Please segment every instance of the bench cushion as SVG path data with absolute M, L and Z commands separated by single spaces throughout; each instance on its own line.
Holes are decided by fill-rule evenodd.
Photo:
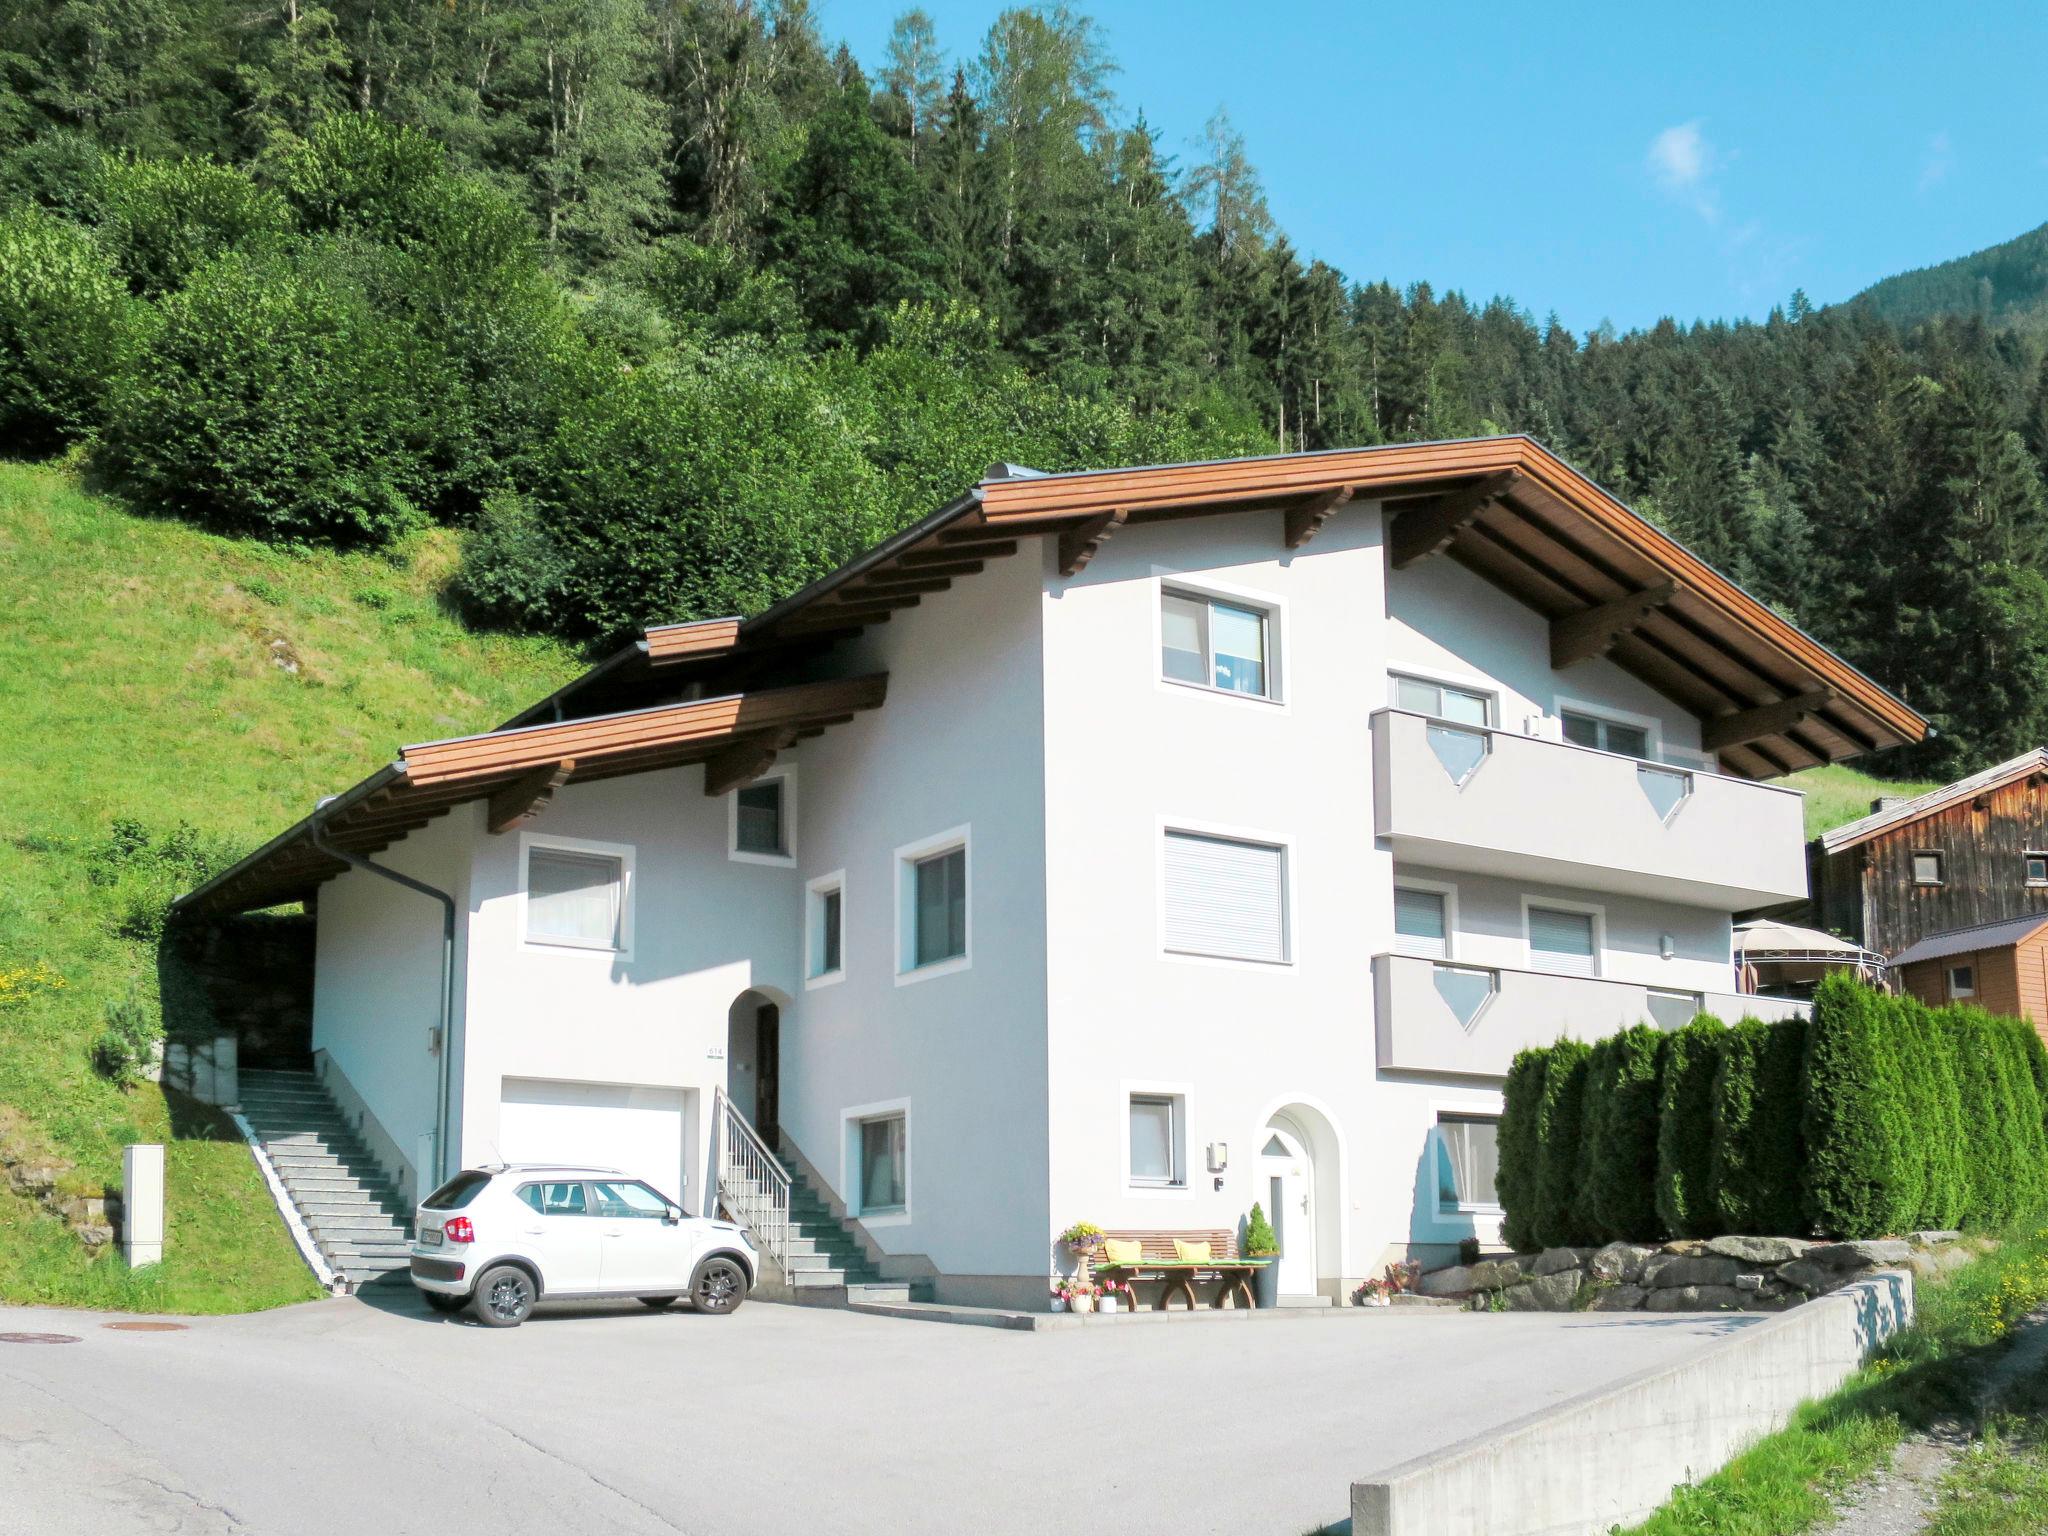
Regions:
M 1134 1265 L 1143 1261 L 1142 1242 L 1138 1240 L 1105 1239 L 1103 1246 L 1105 1260 L 1112 1265 Z
M 1195 1242 L 1175 1237 L 1173 1243 L 1177 1261 L 1184 1264 L 1209 1264 L 1212 1260 L 1211 1243 L 1206 1240 Z

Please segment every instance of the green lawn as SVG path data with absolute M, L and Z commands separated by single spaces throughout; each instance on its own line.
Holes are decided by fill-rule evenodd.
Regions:
M 38 969 L 49 982 L 0 1007 L 0 1104 L 16 1112 L 2 1134 L 20 1151 L 53 1153 L 76 1166 L 79 1185 L 118 1181 L 121 1147 L 134 1140 L 170 1140 L 167 1262 L 153 1275 L 131 1279 L 115 1260 L 89 1264 L 57 1221 L 11 1197 L 0 1211 L 0 1298 L 203 1311 L 276 1304 L 311 1292 L 247 1151 L 151 1086 L 122 1093 L 94 1071 L 89 1054 L 110 1005 L 127 999 L 158 1010 L 156 944 L 124 933 L 126 891 L 90 878 L 115 818 L 131 818 L 160 836 L 189 823 L 204 841 L 246 850 L 385 761 L 401 742 L 487 728 L 569 677 L 582 662 L 559 643 L 472 634 L 445 609 L 441 593 L 458 552 L 452 534 L 428 533 L 386 557 L 318 552 L 295 555 L 132 514 L 82 489 L 62 467 L 0 464 L 0 716 L 9 722 L 0 762 L 0 976 Z
M 1768 1437 L 1702 1482 L 1682 1488 L 1664 1508 L 1626 1536 L 1792 1536 L 1820 1525 L 1830 1510 L 1829 1496 L 1872 1472 L 1884 1462 L 1905 1431 L 1973 1415 L 1976 1386 L 2016 1322 L 2048 1300 L 2048 1229 L 2030 1224 L 2005 1233 L 2002 1246 L 1941 1279 L 1918 1286 L 1916 1322 L 1832 1396 L 1802 1409 L 1785 1430 Z M 2044 1479 L 2038 1467 L 2007 1466 L 2015 1457 L 1967 1462 L 1956 1478 L 1977 1477 L 1977 1487 Z M 1990 1536 L 2043 1529 L 2038 1520 L 2031 1524 L 1936 1524 L 1941 1536 Z M 1988 1495 L 1976 1501 L 1981 1514 L 2010 1507 Z
M 1895 781 L 1876 778 L 1847 765 L 1833 764 L 1792 774 L 1780 782 L 1805 792 L 1805 832 L 1808 839 L 1870 813 L 1873 801 L 1880 797 L 1911 797 L 1939 787 L 1932 781 Z

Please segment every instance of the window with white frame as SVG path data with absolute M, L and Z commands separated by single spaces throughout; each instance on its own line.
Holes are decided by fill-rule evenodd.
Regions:
M 741 857 L 782 862 L 794 856 L 792 787 L 788 773 L 779 773 L 743 786 L 732 792 L 731 831 L 731 853 Z
M 966 965 L 970 935 L 968 838 L 963 828 L 937 839 L 897 850 L 899 981 L 937 974 Z
M 1439 1114 L 1435 1128 L 1439 1209 L 1445 1212 L 1494 1209 L 1500 1206 L 1497 1191 L 1499 1121 L 1496 1117 L 1461 1114 Z
M 1641 759 L 1650 757 L 1650 734 L 1643 725 L 1572 709 L 1562 709 L 1560 713 L 1564 739 L 1581 746 Z
M 1284 964 L 1289 958 L 1285 848 L 1279 845 L 1171 829 L 1165 833 L 1164 872 L 1164 942 L 1169 953 Z
M 1952 999 L 1965 999 L 1975 997 L 1974 964 L 1959 964 L 1948 966 L 1948 996 Z
M 1156 1093 L 1131 1093 L 1129 1100 L 1129 1175 L 1132 1186 L 1155 1188 L 1182 1188 L 1186 1187 L 1184 1120 L 1184 1101 L 1180 1095 Z
M 1677 1030 L 1689 1024 L 1703 1011 L 1704 1001 L 1702 993 L 1652 988 L 1647 991 L 1647 1010 L 1651 1022 L 1665 1030 Z
M 901 1112 L 862 1119 L 857 1126 L 859 1165 L 859 1215 L 904 1211 L 907 1201 L 907 1116 Z
M 625 889 L 625 860 L 620 854 L 542 844 L 529 844 L 526 851 L 525 936 L 527 942 L 614 952 L 623 947 Z
M 1161 601 L 1162 676 L 1171 681 L 1254 697 L 1276 698 L 1272 661 L 1273 610 L 1247 602 L 1163 587 Z
M 807 887 L 806 943 L 806 979 L 811 982 L 835 980 L 843 975 L 844 874 L 837 873 L 811 881 Z
M 1446 894 L 1442 891 L 1397 885 L 1395 889 L 1395 950 L 1400 954 L 1440 959 L 1448 957 L 1450 952 Z
M 1527 909 L 1527 933 L 1531 964 L 1535 969 L 1565 974 L 1592 976 L 1598 974 L 1598 938 L 1596 916 L 1586 911 L 1531 905 Z
M 1418 677 L 1397 674 L 1392 677 L 1393 705 L 1398 709 L 1461 725 L 1488 727 L 1492 722 L 1493 696 L 1489 693 Z

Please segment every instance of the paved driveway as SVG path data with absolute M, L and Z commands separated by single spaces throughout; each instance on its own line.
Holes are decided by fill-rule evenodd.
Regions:
M 1290 1536 L 1347 1516 L 1350 1480 L 1628 1373 L 1677 1358 L 1754 1319 L 1381 1312 L 1013 1333 L 752 1303 L 726 1319 L 615 1309 L 540 1314 L 518 1331 L 488 1331 L 429 1315 L 404 1288 L 389 1298 L 326 1301 L 157 1334 L 107 1330 L 103 1315 L 0 1308 L 0 1331 L 63 1331 L 83 1340 L 66 1346 L 0 1343 L 0 1534 L 249 1532 L 297 1536 L 473 1530 L 508 1536 L 595 1532 L 790 1533 L 1222 1532 Z

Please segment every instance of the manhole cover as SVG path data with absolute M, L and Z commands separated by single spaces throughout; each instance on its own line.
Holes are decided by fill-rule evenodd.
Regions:
M 35 1344 L 64 1344 L 81 1342 L 78 1336 L 55 1333 L 23 1332 L 0 1332 L 0 1343 Z
M 188 1326 L 170 1321 L 119 1321 L 102 1324 L 105 1328 L 119 1331 L 158 1332 L 183 1331 Z

